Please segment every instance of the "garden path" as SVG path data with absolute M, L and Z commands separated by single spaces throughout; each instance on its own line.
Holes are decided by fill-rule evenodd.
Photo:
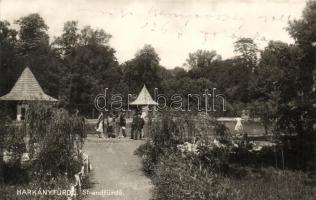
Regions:
M 143 174 L 141 159 L 133 153 L 145 141 L 137 140 L 138 141 L 125 138 L 117 139 L 118 138 L 110 139 L 101 139 L 94 135 L 89 135 L 85 144 L 85 150 L 89 155 L 90 162 L 92 163 L 93 168 L 90 180 L 92 183 L 92 188 L 85 191 L 91 193 L 87 196 L 87 200 L 149 200 L 151 197 L 152 184 L 150 179 Z

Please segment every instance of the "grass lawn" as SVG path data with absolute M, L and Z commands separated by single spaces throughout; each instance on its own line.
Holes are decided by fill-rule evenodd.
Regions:
M 304 200 L 312 200 L 316 199 L 316 181 L 311 179 L 304 173 L 299 171 L 277 170 L 271 167 L 260 168 L 258 169 L 246 167 L 242 167 L 239 176 L 235 177 L 233 176 L 225 177 L 224 180 L 228 183 L 229 187 L 234 188 L 237 194 L 236 199 L 241 200 Z

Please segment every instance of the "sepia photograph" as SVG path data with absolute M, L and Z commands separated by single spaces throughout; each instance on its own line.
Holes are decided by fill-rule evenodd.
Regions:
M 0 0 L 0 200 L 316 200 L 316 0 Z

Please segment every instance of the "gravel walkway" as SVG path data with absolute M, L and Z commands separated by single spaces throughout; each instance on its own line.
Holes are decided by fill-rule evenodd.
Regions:
M 151 193 L 152 185 L 151 180 L 144 175 L 141 169 L 142 167 L 141 160 L 138 156 L 134 155 L 134 151 L 146 141 L 133 140 L 124 138 L 118 139 L 117 138 L 111 139 L 100 139 L 93 135 L 89 135 L 85 145 L 85 151 L 89 154 L 90 162 L 92 163 L 93 169 L 91 175 L 92 188 L 84 192 L 89 192 L 87 199 L 91 200 L 149 200 L 151 197 Z

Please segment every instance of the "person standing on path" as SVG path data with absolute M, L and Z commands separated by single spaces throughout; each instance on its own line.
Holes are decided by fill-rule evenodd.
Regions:
M 115 131 L 114 127 L 115 129 L 115 120 L 112 114 L 110 113 L 107 118 L 107 134 L 109 138 L 115 138 L 114 129 Z
M 136 139 L 137 140 L 142 138 L 142 132 L 144 125 L 145 121 L 144 123 L 144 119 L 141 118 L 141 114 L 139 111 L 136 116 L 133 120 L 134 127 L 133 128 L 133 133 L 134 139 Z
M 122 112 L 119 117 L 118 123 L 119 127 L 118 135 L 119 134 L 120 136 L 122 132 L 123 137 L 126 137 L 126 124 L 125 113 Z
M 101 112 L 98 118 L 97 127 L 96 131 L 97 131 L 99 138 L 102 138 L 103 137 L 104 129 L 104 114 L 105 113 Z
M 136 124 L 137 118 L 137 110 L 134 114 L 132 121 L 131 128 L 131 139 L 134 139 L 135 137 Z

